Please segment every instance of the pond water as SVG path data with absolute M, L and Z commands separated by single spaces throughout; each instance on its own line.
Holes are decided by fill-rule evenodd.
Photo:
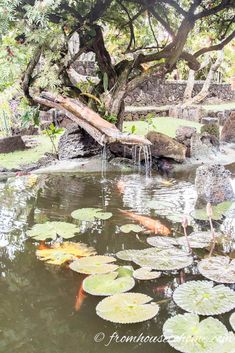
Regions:
M 71 217 L 71 212 L 76 209 L 87 207 L 99 207 L 113 213 L 113 217 L 109 220 L 92 223 L 81 223 L 82 232 L 71 241 L 81 241 L 95 248 L 98 254 L 113 254 L 122 249 L 142 249 L 150 246 L 146 243 L 147 234 L 125 234 L 120 232 L 119 226 L 132 222 L 120 213 L 119 209 L 127 209 L 137 213 L 156 217 L 173 230 L 173 236 L 183 235 L 182 225 L 171 216 L 180 217 L 184 214 L 189 214 L 193 209 L 196 197 L 192 174 L 185 179 L 179 175 L 173 184 L 165 184 L 160 176 L 146 177 L 140 174 L 129 174 L 123 175 L 107 174 L 105 179 L 99 174 L 64 176 L 41 176 L 33 183 L 28 176 L 17 177 L 0 184 L 0 265 L 1 269 L 0 286 L 0 352 L 9 353 L 91 353 L 111 352 L 116 353 L 137 352 L 159 352 L 166 353 L 177 352 L 167 343 L 162 342 L 152 343 L 126 343 L 116 342 L 126 336 L 158 336 L 161 342 L 162 327 L 167 318 L 183 311 L 172 301 L 172 292 L 181 282 L 203 278 L 197 273 L 196 264 L 180 271 L 164 272 L 161 278 L 150 281 L 137 281 L 133 291 L 148 294 L 157 302 L 162 301 L 159 314 L 153 319 L 142 323 L 130 325 L 113 324 L 98 317 L 94 309 L 101 298 L 90 295 L 86 295 L 80 309 L 76 310 L 76 298 L 84 276 L 65 268 L 45 264 L 37 259 L 35 253 L 39 243 L 27 238 L 25 231 L 36 223 L 42 223 L 48 220 L 63 221 L 77 223 Z M 209 229 L 206 223 L 193 220 L 188 231 Z M 157 214 L 152 209 L 151 202 L 160 202 L 163 206 Z M 228 319 L 229 315 L 220 315 L 218 318 L 229 327 Z M 115 334 L 115 338 L 110 343 L 110 337 Z M 129 262 L 119 261 L 121 265 Z M 214 223 L 219 227 L 219 222 Z

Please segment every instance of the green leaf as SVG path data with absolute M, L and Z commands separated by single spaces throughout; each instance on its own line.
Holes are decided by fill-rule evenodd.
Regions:
M 195 314 L 187 313 L 183 315 L 176 315 L 168 319 L 165 323 L 163 327 L 163 334 L 168 343 L 174 348 L 179 351 L 185 353 L 208 353 L 210 349 L 214 353 L 216 348 L 220 345 L 219 339 L 227 337 L 228 332 L 225 326 L 217 319 L 210 317 L 205 319 L 200 322 L 199 320 L 199 316 Z M 225 351 L 228 352 L 233 352 L 231 351 Z
M 213 281 L 221 283 L 235 283 L 235 259 L 231 260 L 228 256 L 217 256 L 215 257 L 211 257 L 203 260 L 199 262 L 198 267 L 199 272 L 205 277 Z
M 173 294 L 173 298 L 177 305 L 186 311 L 201 315 L 217 315 L 222 314 L 231 310 L 235 307 L 235 295 L 234 291 L 229 288 L 223 285 L 219 285 L 213 286 L 213 282 L 205 281 L 191 281 L 183 284 L 178 287 Z
M 78 233 L 80 232 L 80 230 L 77 225 L 71 224 L 72 223 L 60 222 L 56 222 L 52 221 L 54 222 L 46 222 L 42 224 L 35 224 L 32 229 L 26 232 L 27 236 L 33 238 L 33 239 L 43 241 L 47 239 L 51 239 L 54 240 L 59 236 L 65 239 L 69 239 L 73 237 Z
M 88 258 L 82 258 L 71 263 L 69 266 L 73 271 L 84 274 L 103 274 L 107 273 L 112 272 L 118 269 L 118 265 L 111 264 L 111 263 L 116 261 L 115 257 L 107 256 L 96 255 Z
M 135 323 L 146 321 L 151 319 L 157 315 L 159 310 L 159 306 L 155 303 L 149 303 L 153 299 L 146 295 L 139 293 L 122 293 L 120 294 L 116 294 L 112 296 L 108 297 L 104 299 L 97 305 L 96 310 L 97 315 L 101 317 L 102 319 L 116 323 L 126 324 Z
M 92 222 L 96 220 L 96 219 L 105 220 L 106 220 L 112 217 L 112 213 L 108 212 L 103 212 L 102 209 L 98 208 L 81 208 L 83 209 L 79 209 L 72 212 L 71 216 L 75 219 L 82 221 L 87 221 Z
M 215 206 L 212 206 L 212 209 L 213 215 L 212 219 L 217 220 L 221 220 L 223 217 L 228 211 L 232 205 L 233 203 L 230 201 L 226 201 L 224 202 L 219 204 Z M 191 215 L 194 218 L 200 220 L 208 220 L 208 216 L 207 214 L 206 207 L 202 209 L 197 209 L 192 212 Z
M 83 282 L 83 287 L 84 291 L 90 294 L 100 296 L 107 296 L 116 294 L 126 292 L 130 290 L 134 287 L 135 283 L 134 279 L 132 277 L 128 276 L 122 277 L 118 277 L 118 273 L 116 272 L 110 272 L 112 273 L 104 274 L 97 274 L 90 276 L 87 277 Z
M 152 270 L 150 267 L 143 267 L 134 271 L 133 276 L 135 279 L 142 280 L 152 280 L 160 277 L 161 276 L 161 272 L 153 271 Z

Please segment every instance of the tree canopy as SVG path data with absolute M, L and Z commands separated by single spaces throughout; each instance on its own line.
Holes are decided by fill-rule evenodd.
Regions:
M 59 91 L 68 95 L 79 96 L 81 92 L 80 87 L 71 80 L 70 69 L 76 60 L 84 53 L 93 52 L 97 63 L 100 82 L 93 85 L 92 92 L 103 103 L 100 107 L 107 115 L 116 117 L 120 116 L 123 110 L 123 101 L 128 92 L 153 75 L 161 79 L 183 62 L 191 69 L 196 70 L 200 69 L 200 58 L 208 52 L 220 50 L 235 38 L 235 5 L 234 0 L 124 0 L 35 0 L 0 0 L 0 29 L 1 47 L 0 62 L 2 74 L 0 81 L 0 90 L 21 79 L 21 88 L 30 103 L 34 104 L 34 95 L 43 90 Z M 69 44 L 75 32 L 80 36 L 80 47 L 75 53 L 71 53 Z

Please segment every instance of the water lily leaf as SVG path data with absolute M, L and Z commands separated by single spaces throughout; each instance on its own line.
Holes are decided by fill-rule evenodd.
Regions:
M 165 323 L 163 327 L 163 334 L 165 338 L 172 347 L 181 352 L 186 353 L 207 353 L 211 348 L 213 353 L 219 344 L 218 338 L 222 338 L 227 336 L 228 332 L 225 326 L 217 319 L 210 317 L 205 319 L 200 322 L 199 316 L 195 314 L 190 313 L 186 313 L 183 315 L 176 315 L 168 319 Z M 232 352 L 231 350 L 226 352 Z
M 143 267 L 138 269 L 133 272 L 133 276 L 135 279 L 142 280 L 150 280 L 158 278 L 161 276 L 161 272 L 155 271 L 151 271 L 153 270 L 149 267 Z
M 36 251 L 36 255 L 40 260 L 50 264 L 59 265 L 63 264 L 64 262 L 73 261 L 79 257 L 84 257 L 94 255 L 96 254 L 95 248 L 89 247 L 86 244 L 69 242 L 65 242 L 63 243 L 55 243 L 49 248 L 44 249 Z
M 157 247 L 168 248 L 173 246 L 177 246 L 178 244 L 177 239 L 170 237 L 154 236 L 152 237 L 147 238 L 147 243 L 152 246 Z
M 235 283 L 235 259 L 231 260 L 228 256 L 217 256 L 215 257 L 211 257 L 203 260 L 199 262 L 198 267 L 199 272 L 205 277 L 216 282 L 223 283 Z
M 106 220 L 112 217 L 112 213 L 108 212 L 103 212 L 103 210 L 99 208 L 84 208 L 80 209 L 73 211 L 71 215 L 74 219 L 82 221 L 87 221 L 92 222 L 96 220 L 96 219 L 105 220 Z
M 235 331 L 235 312 L 231 314 L 229 321 L 231 326 L 234 331 Z
M 140 226 L 136 224 L 127 224 L 120 227 L 121 232 L 126 233 L 134 232 L 137 233 L 143 231 L 143 228 Z
M 158 247 L 153 248 L 149 248 L 141 250 L 125 250 L 121 251 L 116 254 L 118 258 L 124 260 L 128 261 L 132 261 L 141 267 L 149 267 L 155 270 L 163 271 L 180 269 L 188 266 L 192 264 L 193 260 L 192 256 L 186 252 L 180 249 L 174 248 L 167 248 L 169 249 Z
M 219 204 L 215 206 L 212 206 L 212 210 L 213 214 L 212 219 L 217 220 L 221 220 L 223 217 L 228 211 L 232 204 L 232 202 L 230 201 L 226 201 L 224 202 Z M 199 220 L 208 220 L 208 214 L 207 216 L 206 206 L 205 208 L 199 209 L 194 210 L 191 214 L 192 217 Z
M 219 285 L 213 286 L 213 282 L 205 281 L 191 281 L 183 284 L 178 287 L 173 294 L 173 298 L 176 304 L 186 311 L 194 313 L 201 315 L 218 315 L 229 311 L 235 308 L 235 292 L 228 287 L 226 287 L 223 285 Z
M 146 295 L 139 293 L 123 293 L 117 294 L 111 296 L 104 299 L 97 305 L 96 310 L 97 315 L 105 320 L 117 323 L 127 324 L 134 323 L 142 322 L 151 319 L 157 315 L 159 310 L 159 306 L 155 303 L 149 303 L 153 299 Z
M 102 274 L 112 272 L 118 269 L 118 265 L 111 264 L 111 263 L 116 261 L 115 257 L 107 256 L 96 255 L 89 258 L 83 258 L 75 261 L 70 264 L 69 267 L 74 271 L 84 274 Z
M 134 270 L 132 266 L 120 266 L 117 270 L 118 276 L 121 277 L 132 277 L 133 273 Z
M 188 237 L 188 238 L 191 248 L 207 248 L 211 243 L 213 239 L 212 240 L 212 236 L 211 232 L 207 231 L 202 231 L 204 232 L 198 231 L 191 233 Z M 176 239 L 179 245 L 187 247 L 187 243 L 186 241 L 185 236 L 183 236 Z M 221 236 L 219 235 L 221 234 L 217 233 L 215 234 L 216 238 L 219 238 Z
M 110 272 L 112 273 L 104 274 L 97 274 L 89 276 L 83 281 L 83 287 L 84 291 L 90 294 L 100 296 L 107 296 L 116 294 L 126 292 L 130 290 L 134 287 L 135 283 L 135 280 L 131 277 L 130 276 L 118 277 L 118 273 L 116 272 Z
M 235 351 L 235 336 L 233 332 L 230 332 L 226 335 L 220 336 L 217 341 L 218 341 L 217 345 L 214 348 L 210 347 L 207 353 L 234 353 Z
M 47 239 L 51 239 L 54 240 L 59 236 L 65 239 L 68 239 L 74 237 L 78 232 L 79 234 L 80 230 L 78 226 L 70 223 L 62 222 L 56 222 L 52 221 L 54 222 L 46 222 L 42 224 L 35 224 L 32 229 L 27 231 L 26 233 L 28 237 L 31 237 L 36 240 L 43 241 Z

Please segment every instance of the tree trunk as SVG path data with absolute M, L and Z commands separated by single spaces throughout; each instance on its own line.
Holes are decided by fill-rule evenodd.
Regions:
M 192 98 L 192 94 L 194 86 L 195 80 L 195 71 L 190 69 L 189 72 L 186 88 L 185 89 L 183 101 L 186 102 Z

